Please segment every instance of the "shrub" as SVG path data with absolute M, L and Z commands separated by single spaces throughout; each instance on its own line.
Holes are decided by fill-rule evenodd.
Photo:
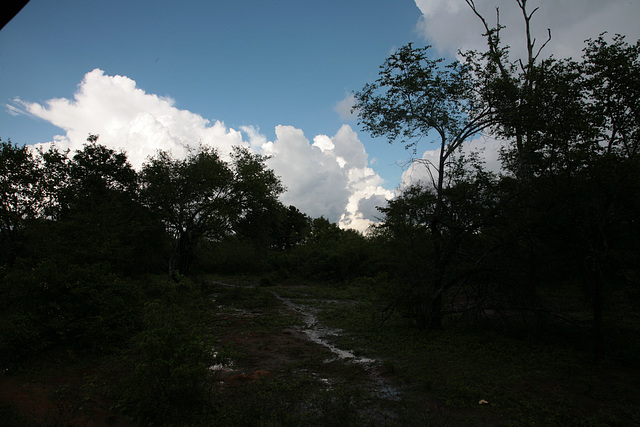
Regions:
M 124 403 L 130 408 L 134 417 L 143 424 L 156 423 L 184 422 L 186 414 L 197 416 L 204 407 L 204 400 L 209 372 L 208 367 L 212 360 L 213 343 L 206 327 L 206 312 L 201 295 L 193 284 L 183 277 L 179 283 L 166 282 L 161 298 L 147 303 L 144 308 L 144 330 L 135 337 L 132 344 L 135 367 L 123 384 Z
M 52 346 L 65 346 L 84 351 L 106 351 L 127 341 L 135 332 L 138 326 L 139 297 L 138 288 L 135 283 L 119 278 L 100 265 L 80 266 L 63 266 L 47 261 L 30 268 L 24 265 L 18 265 L 5 271 L 1 292 L 5 305 L 0 323 L 0 329 L 4 338 L 0 346 L 4 353 L 17 360 L 27 357 Z

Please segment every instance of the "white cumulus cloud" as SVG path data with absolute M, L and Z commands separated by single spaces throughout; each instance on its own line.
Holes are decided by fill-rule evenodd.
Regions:
M 314 217 L 323 215 L 333 221 L 338 221 L 343 228 L 352 228 L 364 231 L 371 224 L 372 212 L 363 212 L 359 210 L 359 200 L 376 196 L 382 206 L 386 199 L 393 197 L 393 193 L 382 186 L 383 181 L 372 169 L 367 167 L 368 160 L 364 147 L 351 127 L 344 124 L 333 137 L 322 135 L 315 136 L 313 144 L 308 140 L 302 131 L 291 126 L 276 126 L 276 141 L 263 143 L 264 152 L 273 156 L 268 163 L 281 177 L 284 185 L 289 189 L 283 197 L 284 204 L 292 204 Z
M 220 120 L 213 123 L 199 115 L 175 107 L 172 99 L 147 93 L 136 86 L 136 82 L 125 76 L 109 76 L 99 69 L 95 69 L 85 75 L 72 99 L 62 98 L 48 100 L 43 104 L 18 101 L 17 105 L 30 114 L 45 120 L 64 130 L 67 134 L 56 137 L 56 144 L 59 148 L 75 150 L 81 148 L 90 133 L 99 135 L 99 142 L 110 147 L 126 151 L 133 166 L 139 168 L 148 156 L 153 154 L 159 149 L 170 151 L 177 156 L 185 155 L 187 146 L 196 145 L 201 142 L 218 148 L 221 153 L 229 153 L 233 145 L 244 145 L 241 132 L 227 128 Z
M 256 127 L 246 126 L 237 130 L 226 127 L 222 121 L 212 122 L 193 112 L 176 108 L 172 99 L 148 93 L 137 87 L 136 82 L 125 76 L 109 76 L 98 68 L 85 75 L 72 99 L 63 98 L 51 99 L 41 104 L 16 99 L 8 108 L 14 114 L 27 114 L 46 120 L 65 131 L 43 146 L 54 144 L 61 149 L 80 150 L 90 134 L 99 134 L 99 142 L 111 148 L 125 150 L 133 166 L 139 168 L 149 156 L 155 154 L 159 149 L 170 151 L 177 157 L 185 155 L 188 147 L 194 147 L 202 143 L 217 148 L 222 155 L 228 154 L 234 146 L 248 146 L 257 153 L 270 156 L 268 164 L 282 180 L 288 190 L 282 197 L 283 203 L 292 205 L 313 217 L 323 216 L 343 226 L 363 231 L 372 223 L 372 201 L 382 204 L 394 194 L 383 187 L 383 180 L 368 166 L 368 156 L 363 145 L 351 127 L 344 124 L 334 136 L 316 135 L 311 143 L 299 128 L 279 125 L 275 127 L 276 140 L 270 142 Z

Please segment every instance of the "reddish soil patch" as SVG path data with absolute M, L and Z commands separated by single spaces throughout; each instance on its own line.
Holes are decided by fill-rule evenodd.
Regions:
M 53 375 L 22 373 L 12 377 L 0 377 L 0 406 L 11 409 L 23 418 L 8 421 L 13 424 L 25 422 L 36 425 L 62 425 L 95 427 L 108 425 L 119 426 L 127 426 L 131 425 L 125 418 L 111 410 L 112 403 L 94 394 L 83 396 L 80 390 L 84 383 L 87 373 L 79 369 L 74 372 L 74 366 L 64 367 L 64 372 L 60 372 Z

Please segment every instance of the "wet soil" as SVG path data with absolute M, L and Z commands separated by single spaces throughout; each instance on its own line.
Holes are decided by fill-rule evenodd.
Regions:
M 103 376 L 108 367 L 104 366 L 91 365 L 93 361 L 81 360 L 69 360 L 69 354 L 48 354 L 49 358 L 34 362 L 34 368 L 9 375 L 0 376 L 0 425 L 21 427 L 30 426 L 128 426 L 133 425 L 120 413 L 113 409 L 116 402 L 104 396 L 99 389 L 99 384 L 105 380 Z M 95 363 L 100 364 L 107 362 L 106 358 Z
M 398 417 L 399 402 L 403 393 L 382 363 L 370 355 L 357 354 L 351 349 L 341 347 L 334 342 L 344 332 L 324 325 L 319 319 L 317 306 L 328 303 L 349 303 L 344 301 L 320 300 L 305 300 L 306 304 L 283 297 L 275 291 L 269 290 L 279 303 L 270 307 L 219 313 L 216 330 L 225 332 L 219 339 L 219 346 L 231 345 L 237 357 L 231 356 L 231 364 L 219 364 L 212 368 L 220 387 L 226 387 L 253 382 L 265 377 L 294 382 L 303 377 L 314 379 L 318 385 L 329 390 L 335 385 L 344 385 L 360 391 L 364 397 L 359 403 L 359 411 L 366 415 L 368 422 L 374 425 L 385 424 Z M 285 322 L 275 321 L 271 327 L 270 322 L 277 318 Z M 266 322 L 267 327 L 261 327 Z

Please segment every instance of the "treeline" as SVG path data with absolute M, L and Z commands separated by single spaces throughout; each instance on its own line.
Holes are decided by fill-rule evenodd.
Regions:
M 180 160 L 163 151 L 150 158 L 138 173 L 131 167 L 125 154 L 100 145 L 92 134 L 83 149 L 72 153 L 52 149 L 36 152 L 9 142 L 1 142 L 1 245 L 4 349 L 13 357 L 69 342 L 91 348 L 127 338 L 139 325 L 145 290 L 122 283 L 160 272 L 178 282 L 187 275 L 218 274 L 255 275 L 263 285 L 308 279 L 336 284 L 363 280 L 376 284 L 371 290 L 380 296 L 379 318 L 401 315 L 417 328 L 439 328 L 452 321 L 522 323 L 559 330 L 565 327 L 588 335 L 596 357 L 604 358 L 607 347 L 623 353 L 640 326 L 639 248 L 640 176 L 640 44 L 629 45 L 621 36 L 588 41 L 581 61 L 552 59 L 510 62 L 507 49 L 499 44 L 498 30 L 488 29 L 489 51 L 465 53 L 466 62 L 445 66 L 430 57 L 430 48 L 402 47 L 382 65 L 379 79 L 355 95 L 361 124 L 373 134 L 412 146 L 419 138 L 435 136 L 440 151 L 437 162 L 426 164 L 432 179 L 408 188 L 381 210 L 381 222 L 366 235 L 343 229 L 322 217 L 313 219 L 277 199 L 285 189 L 264 158 L 238 147 L 227 162 L 212 148 L 199 147 Z M 487 172 L 477 154 L 463 154 L 461 147 L 482 131 L 504 140 L 501 174 Z
M 167 152 L 160 152 L 149 160 L 139 173 L 131 167 L 124 152 L 118 152 L 97 143 L 97 136 L 90 134 L 88 143 L 75 153 L 61 152 L 55 148 L 39 152 L 7 142 L 2 142 L 2 263 L 11 267 L 19 260 L 28 260 L 33 264 L 46 260 L 83 264 L 105 263 L 118 273 L 129 274 L 150 272 L 163 264 L 165 269 L 186 275 L 192 263 L 194 246 L 202 239 L 218 241 L 229 235 L 250 236 L 256 244 L 287 246 L 295 231 L 284 230 L 288 216 L 297 216 L 306 221 L 300 212 L 283 207 L 277 199 L 283 189 L 278 178 L 264 166 L 265 159 L 244 149 L 236 149 L 229 162 L 222 160 L 218 153 L 206 146 L 194 150 L 184 159 L 175 159 Z M 281 221 L 272 228 L 255 226 L 261 214 L 268 211 Z

